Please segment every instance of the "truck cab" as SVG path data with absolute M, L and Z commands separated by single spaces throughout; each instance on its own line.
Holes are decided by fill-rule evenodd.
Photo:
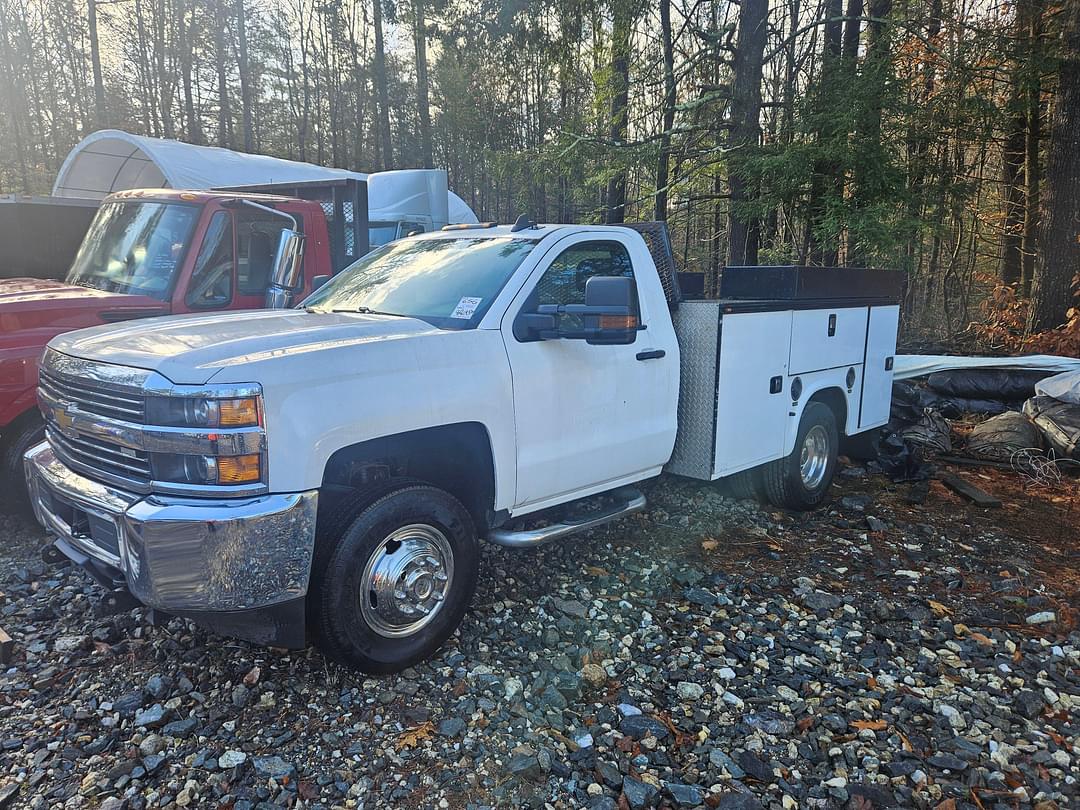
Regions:
M 295 302 L 332 274 L 331 237 L 323 207 L 316 201 L 268 195 L 154 189 L 123 191 L 109 196 L 98 210 L 64 281 L 24 278 L 0 281 L 0 448 L 4 481 L 21 482 L 21 454 L 41 437 L 41 423 L 36 405 L 37 367 L 44 345 L 54 336 L 73 329 L 155 316 L 258 308 L 267 306 L 274 268 L 279 263 L 282 234 L 296 228 L 303 232 L 303 252 L 291 294 Z M 21 498 L 22 486 L 4 487 L 11 501 Z

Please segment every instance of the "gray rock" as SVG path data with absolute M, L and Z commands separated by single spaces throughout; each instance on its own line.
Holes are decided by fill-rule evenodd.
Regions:
M 264 779 L 272 778 L 278 781 L 295 778 L 297 772 L 294 765 L 278 756 L 253 757 L 253 764 L 256 774 Z
M 134 725 L 153 729 L 160 727 L 167 721 L 170 712 L 159 703 L 155 703 L 151 707 L 137 711 L 134 720 Z
M 677 693 L 680 699 L 686 701 L 697 701 L 704 695 L 704 688 L 700 685 L 696 683 L 685 681 L 677 683 Z
M 659 798 L 659 790 L 652 785 L 631 777 L 624 777 L 622 786 L 623 794 L 631 810 L 639 810 L 656 806 Z
M 520 778 L 531 780 L 536 780 L 541 778 L 544 772 L 540 765 L 538 757 L 525 753 L 517 753 L 512 756 L 507 767 L 511 774 Z
M 458 737 L 464 734 L 467 724 L 465 720 L 457 717 L 451 717 L 441 721 L 438 727 L 438 733 L 445 737 Z
M 945 752 L 939 752 L 928 758 L 927 762 L 937 768 L 957 772 L 965 770 L 968 766 L 967 762 L 952 754 Z
M 699 805 L 703 802 L 703 797 L 700 789 L 694 786 L 679 783 L 665 782 L 664 785 L 665 790 L 674 801 L 677 806 L 684 807 L 695 807 Z
M 647 736 L 651 735 L 660 740 L 666 739 L 670 733 L 667 727 L 656 718 L 642 714 L 624 717 L 620 725 L 620 732 L 638 741 Z
M 843 601 L 834 595 L 821 591 L 813 591 L 802 596 L 802 602 L 804 606 L 812 610 L 821 610 L 830 611 L 840 607 Z
M 187 738 L 194 730 L 198 721 L 194 718 L 187 718 L 166 723 L 161 729 L 164 735 L 180 738 Z
M 588 607 L 576 600 L 566 600 L 556 597 L 552 597 L 552 603 L 556 610 L 570 616 L 577 618 L 584 619 L 588 617 Z
M 218 766 L 224 769 L 232 768 L 243 764 L 248 758 L 245 752 L 234 750 L 227 750 L 218 757 Z
M 713 748 L 709 753 L 709 757 L 710 765 L 719 770 L 723 770 L 730 774 L 733 779 L 741 779 L 746 775 L 744 770 L 726 753 L 718 748 Z

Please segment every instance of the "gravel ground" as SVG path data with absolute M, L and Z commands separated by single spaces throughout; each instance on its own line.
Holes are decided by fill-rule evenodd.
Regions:
M 0 517 L 8 552 L 0 566 L 0 621 L 16 643 L 12 664 L 0 677 L 0 807 L 355 807 L 756 808 L 914 806 L 940 808 L 1076 807 L 1080 793 L 1080 634 L 1076 628 L 1080 555 L 1076 485 L 1024 492 L 1012 474 L 967 474 L 1006 501 L 1003 510 L 976 510 L 939 486 L 895 485 L 856 466 L 844 470 L 830 505 L 810 515 L 791 515 L 724 497 L 717 487 L 670 478 L 651 487 L 649 512 L 588 535 L 527 553 L 485 548 L 480 590 L 459 634 L 432 661 L 391 678 L 371 679 L 330 664 L 314 649 L 290 654 L 221 638 L 178 619 L 155 625 L 143 609 L 112 614 L 101 590 L 76 568 L 46 568 L 35 554 L 43 535 L 24 520 Z

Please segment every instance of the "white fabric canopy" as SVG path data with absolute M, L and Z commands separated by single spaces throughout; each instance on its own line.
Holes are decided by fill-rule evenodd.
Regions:
M 371 213 L 402 210 L 403 198 L 411 198 L 416 184 L 411 171 L 375 173 L 371 175 L 261 155 L 241 153 L 226 149 L 135 135 L 117 130 L 101 130 L 88 136 L 72 149 L 60 169 L 52 192 L 54 196 L 99 199 L 112 192 L 135 188 L 170 188 L 198 190 L 222 187 L 277 183 L 297 183 L 335 178 L 368 179 L 369 207 Z M 452 192 L 448 192 L 448 221 L 452 223 L 475 223 L 477 218 L 467 204 Z
M 1080 371 L 1080 359 L 1048 355 L 1031 355 L 1015 357 L 977 357 L 934 355 L 896 355 L 894 362 L 894 378 L 899 380 L 925 376 L 935 372 L 954 369 L 986 368 L 997 369 L 1023 369 L 1042 370 L 1050 372 Z

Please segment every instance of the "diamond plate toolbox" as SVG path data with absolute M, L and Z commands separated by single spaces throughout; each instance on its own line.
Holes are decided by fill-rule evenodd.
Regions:
M 665 470 L 675 474 L 706 480 L 713 480 L 717 392 L 717 365 L 719 361 L 719 343 L 721 324 L 721 303 L 717 301 L 683 301 L 672 314 L 681 356 L 681 378 L 678 411 L 678 431 L 673 454 Z

